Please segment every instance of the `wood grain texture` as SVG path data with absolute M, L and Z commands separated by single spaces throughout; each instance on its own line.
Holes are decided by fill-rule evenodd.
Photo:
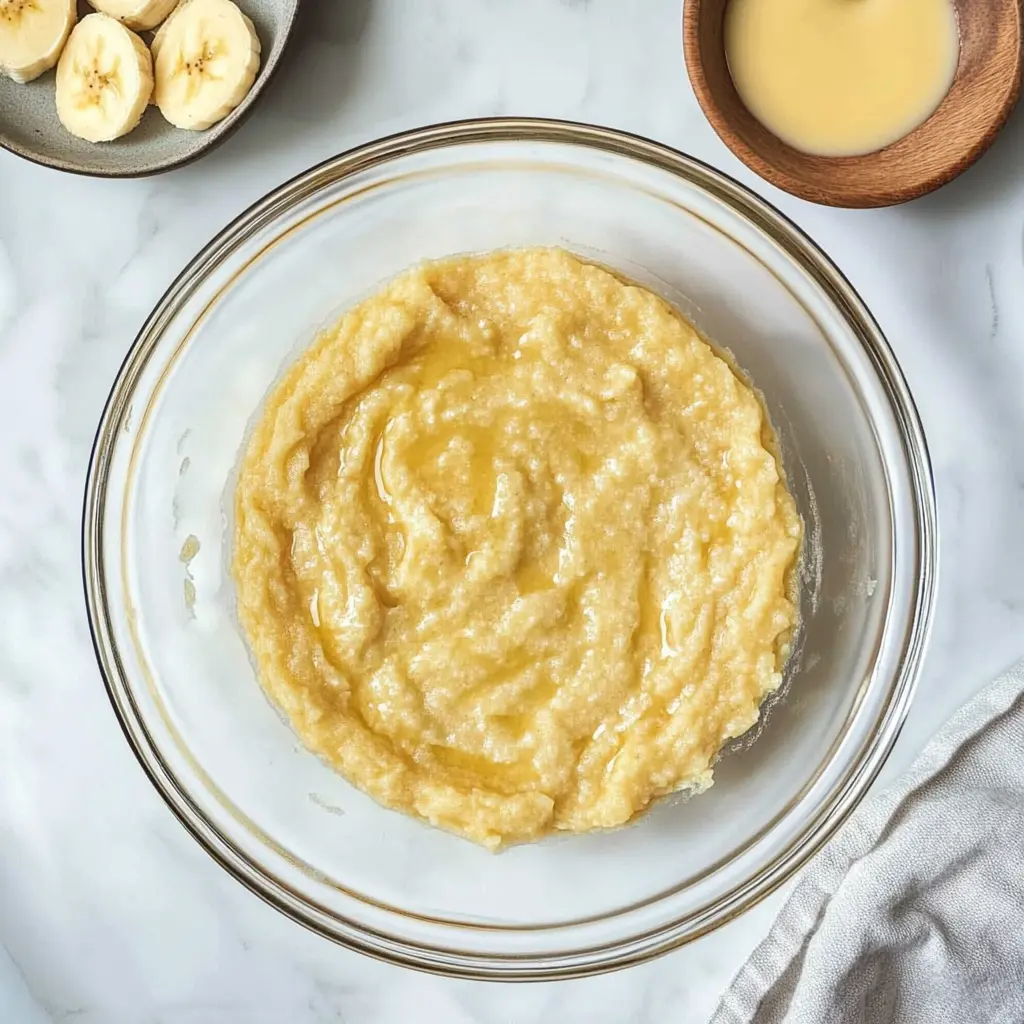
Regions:
M 690 80 L 703 111 L 719 136 L 744 163 L 775 186 L 809 201 L 831 206 L 864 208 L 899 204 L 926 194 L 958 176 L 989 147 L 1017 102 L 1021 86 L 1022 0 L 955 0 L 960 32 L 960 54 L 954 83 L 940 106 L 929 119 L 905 137 L 875 153 L 850 157 L 821 157 L 800 152 L 773 135 L 744 106 L 729 74 L 724 43 L 724 14 L 728 0 L 685 0 L 683 18 L 684 53 Z

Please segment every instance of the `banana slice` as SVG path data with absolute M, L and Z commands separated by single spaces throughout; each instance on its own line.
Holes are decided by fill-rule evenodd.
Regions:
M 152 58 L 155 68 L 159 50 L 166 32 L 166 28 L 171 18 L 168 18 L 158 27 L 151 37 L 149 45 Z M 176 0 L 176 7 L 184 5 L 189 0 Z M 150 100 L 151 105 L 156 105 L 155 88 L 154 93 Z
M 58 117 L 72 134 L 91 142 L 111 141 L 131 131 L 138 123 L 146 107 L 153 88 L 153 73 L 150 53 L 142 39 L 115 19 L 103 13 L 94 13 L 85 17 L 73 30 L 58 63 L 56 78 L 56 98 Z
M 157 26 L 169 15 L 179 0 L 88 0 L 92 7 L 115 18 L 131 29 L 138 31 L 148 30 Z
M 150 51 L 155 65 L 160 47 L 166 34 L 167 27 L 177 8 L 186 4 L 189 0 L 177 0 L 170 16 L 157 28 L 150 41 Z M 155 99 L 151 102 L 155 102 Z
M 219 121 L 237 107 L 252 86 L 259 68 L 261 45 L 252 22 L 231 0 L 184 0 L 161 28 L 155 43 L 155 101 L 168 122 L 184 129 L 201 130 Z
M 76 0 L 0 0 L 0 72 L 20 84 L 31 81 L 56 64 L 70 32 L 76 21 Z

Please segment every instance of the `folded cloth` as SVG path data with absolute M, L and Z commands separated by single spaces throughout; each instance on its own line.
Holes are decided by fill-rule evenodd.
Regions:
M 731 984 L 710 1024 L 857 1024 L 1024 1023 L 1024 665 L 1022 661 L 954 715 L 901 781 L 860 808 L 804 873 L 768 935 Z

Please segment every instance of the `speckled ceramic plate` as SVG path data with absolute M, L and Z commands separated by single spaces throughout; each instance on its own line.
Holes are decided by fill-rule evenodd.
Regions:
M 135 177 L 161 172 L 189 162 L 216 146 L 245 119 L 276 69 L 295 21 L 299 0 L 236 0 L 240 8 L 253 20 L 262 45 L 261 68 L 254 85 L 242 103 L 228 117 L 205 131 L 189 132 L 170 125 L 153 105 L 149 107 L 138 126 L 129 134 L 110 143 L 92 144 L 71 135 L 58 120 L 55 106 L 54 85 L 55 72 L 50 70 L 29 84 L 18 84 L 0 75 L 0 146 L 29 160 L 64 171 L 102 177 Z M 80 18 L 93 9 L 87 4 L 79 3 Z M 152 33 L 142 33 L 148 41 Z

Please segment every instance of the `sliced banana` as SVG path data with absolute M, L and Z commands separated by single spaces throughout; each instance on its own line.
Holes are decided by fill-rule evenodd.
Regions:
M 179 0 L 88 0 L 92 7 L 115 18 L 131 29 L 139 31 L 152 29 L 161 23 L 171 12 Z
M 165 35 L 167 25 L 170 19 L 168 17 L 156 30 L 151 38 L 149 46 L 155 69 L 156 62 L 161 44 Z M 150 100 L 151 105 L 156 105 L 155 92 L 156 91 L 154 87 L 154 93 Z M 189 1 L 187 0 L 177 0 L 176 6 L 180 6 Z
M 150 41 L 150 50 L 155 65 L 159 50 L 166 33 L 167 26 L 175 11 L 172 7 L 172 14 L 157 28 Z M 175 5 L 175 8 L 184 5 L 189 0 L 178 0 Z
M 0 72 L 17 82 L 24 83 L 31 81 L 56 64 L 70 32 L 76 21 L 76 0 L 0 0 Z
M 259 68 L 261 45 L 252 22 L 231 0 L 184 0 L 162 27 L 155 42 L 155 101 L 165 118 L 179 128 L 201 130 L 219 121 L 237 107 L 252 86 Z
M 146 107 L 153 88 L 153 71 L 150 53 L 142 39 L 114 18 L 102 13 L 94 13 L 85 17 L 72 31 L 57 66 L 56 83 L 57 112 L 62 123 L 72 134 L 92 142 L 111 141 L 131 131 L 138 123 Z

